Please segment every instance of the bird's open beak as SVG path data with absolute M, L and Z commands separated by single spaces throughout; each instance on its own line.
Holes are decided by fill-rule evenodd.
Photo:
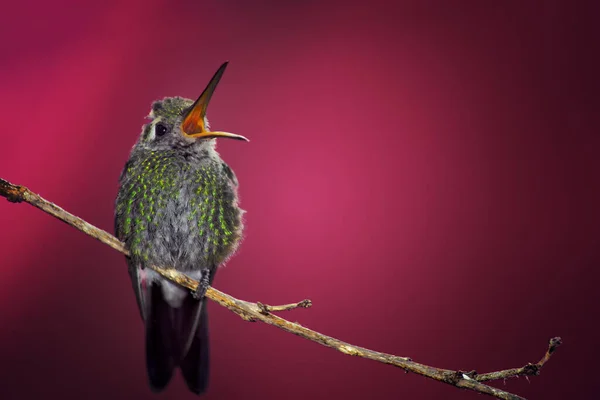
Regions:
M 185 116 L 181 124 L 182 131 L 186 136 L 196 138 L 216 138 L 221 137 L 249 141 L 248 139 L 243 136 L 225 132 L 213 131 L 209 131 L 206 126 L 206 122 L 205 118 L 207 108 L 213 93 L 229 62 L 224 62 L 215 74 L 201 95 L 194 103 Z

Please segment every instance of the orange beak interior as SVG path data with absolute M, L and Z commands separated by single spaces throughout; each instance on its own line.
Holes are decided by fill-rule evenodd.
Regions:
M 248 139 L 243 136 L 227 132 L 209 131 L 206 126 L 206 111 L 211 98 L 229 62 L 226 62 L 221 65 L 205 89 L 186 114 L 181 124 L 182 131 L 186 136 L 196 138 L 214 138 L 221 137 L 249 141 Z

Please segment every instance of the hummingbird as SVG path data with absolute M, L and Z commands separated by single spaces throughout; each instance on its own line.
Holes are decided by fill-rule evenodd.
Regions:
M 223 265 L 236 250 L 242 238 L 244 211 L 238 206 L 237 179 L 233 171 L 220 157 L 216 150 L 216 137 L 249 141 L 245 137 L 227 132 L 211 131 L 206 116 L 207 106 L 227 66 L 226 61 L 217 71 L 196 101 L 180 97 L 168 97 L 154 102 L 138 140 L 133 147 L 119 179 L 119 188 L 115 203 L 115 235 L 128 246 L 130 254 L 127 258 L 128 269 L 142 319 L 145 325 L 145 351 L 147 372 L 151 391 L 160 392 L 169 384 L 175 368 L 179 367 L 188 388 L 193 393 L 200 394 L 206 391 L 209 377 L 209 342 L 207 312 L 204 295 L 208 286 L 212 284 L 218 267 Z M 201 283 L 196 291 L 192 292 L 168 280 L 152 270 L 149 266 L 172 268 Z

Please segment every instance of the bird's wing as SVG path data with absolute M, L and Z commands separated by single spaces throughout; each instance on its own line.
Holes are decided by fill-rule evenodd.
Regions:
M 238 185 L 238 181 L 236 176 L 232 169 L 224 162 L 222 162 L 221 165 L 223 171 L 229 180 L 233 185 L 235 187 L 239 186 Z
M 206 299 L 204 298 L 199 301 L 201 307 L 199 316 L 199 320 L 196 327 L 187 353 L 180 364 L 180 368 L 185 381 L 190 391 L 197 394 L 201 394 L 206 391 L 209 379 L 209 343 L 208 320 Z M 209 285 L 212 285 L 218 268 L 215 265 L 211 270 L 210 274 Z
M 148 313 L 149 295 L 149 290 L 148 286 L 149 284 L 146 273 L 146 270 L 141 267 L 141 265 L 135 263 L 130 259 L 128 257 L 127 261 L 129 274 L 131 279 L 132 285 L 142 320 L 146 321 Z

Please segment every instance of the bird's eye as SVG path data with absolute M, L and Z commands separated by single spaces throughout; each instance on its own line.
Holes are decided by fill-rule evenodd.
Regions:
M 166 126 L 160 123 L 155 125 L 155 135 L 158 137 L 162 136 L 167 133 L 168 130 Z

